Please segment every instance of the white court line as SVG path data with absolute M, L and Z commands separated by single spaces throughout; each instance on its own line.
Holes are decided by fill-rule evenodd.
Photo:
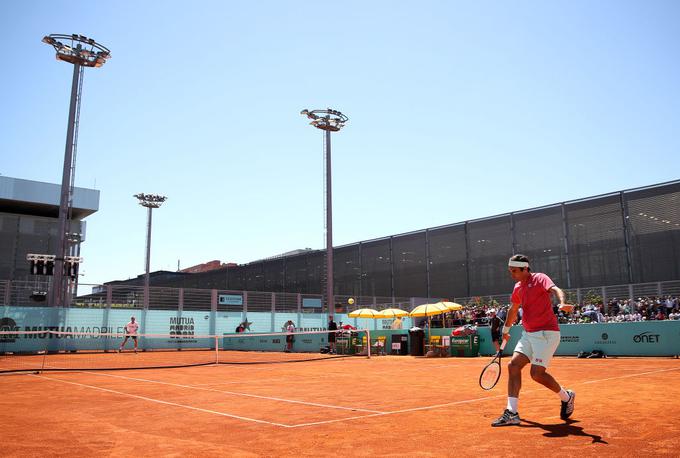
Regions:
M 271 380 L 263 379 L 257 379 L 255 380 L 229 381 L 217 381 L 209 383 L 192 384 L 191 387 L 203 387 L 225 385 L 236 385 L 240 384 L 243 385 L 247 384 L 249 385 L 254 384 L 259 382 L 266 383 L 271 383 Z M 300 380 L 300 377 L 276 377 L 277 382 L 298 381 Z M 328 379 L 328 376 L 305 376 L 304 378 L 305 380 L 314 379 Z
M 220 382 L 206 383 L 198 384 L 192 385 L 196 387 L 211 386 L 218 385 L 239 384 L 252 383 L 252 381 L 229 381 L 225 382 Z
M 621 376 L 602 379 L 594 380 L 583 382 L 580 384 L 587 384 L 605 381 L 617 379 L 627 378 L 634 377 L 651 374 L 670 371 L 680 370 L 680 368 L 671 368 L 667 369 L 663 369 L 652 371 L 640 373 Z
M 366 418 L 403 413 L 436 409 L 446 407 L 500 398 L 504 398 L 508 395 L 504 394 L 502 395 L 490 396 L 478 398 L 435 405 L 412 408 L 361 416 L 357 416 L 349 418 L 330 420 L 290 425 L 292 428 L 308 426 L 312 426 Z M 676 370 L 680 370 L 680 366 L 679 368 L 662 369 L 658 370 L 603 379 L 593 380 L 576 384 L 577 385 L 601 382 L 616 379 L 620 379 L 651 374 Z M 544 390 L 535 388 L 534 390 L 526 390 L 522 391 L 523 394 L 535 392 Z
M 252 380 L 230 381 L 216 381 L 208 383 L 202 383 L 192 384 L 193 387 L 212 386 L 240 384 L 251 384 L 260 382 L 265 383 L 270 383 L 271 380 L 263 378 Z M 303 379 L 308 380 L 321 379 L 326 380 L 330 377 L 337 378 L 352 378 L 353 380 L 357 380 L 358 374 L 347 372 L 336 372 L 334 373 L 329 373 L 317 375 L 305 375 Z M 284 376 L 277 376 L 276 380 L 280 382 L 293 381 L 300 381 L 300 375 L 286 375 Z M 398 372 L 392 371 L 371 371 L 372 375 L 376 373 L 398 375 Z
M 418 411 L 430 410 L 440 408 L 507 397 L 505 394 L 452 402 L 448 403 L 384 412 L 379 412 L 366 415 L 355 416 L 346 418 L 289 425 L 261 420 L 253 419 L 220 412 L 197 408 L 141 396 L 134 395 L 94 386 L 36 375 L 30 374 L 30 376 L 40 378 L 81 386 L 114 393 L 150 401 L 199 411 L 242 420 L 273 425 L 288 428 L 293 428 L 326 424 L 388 415 Z M 612 380 L 652 374 L 677 370 L 680 370 L 680 368 L 665 369 L 602 379 L 587 381 L 576 385 L 593 383 Z M 523 394 L 542 391 L 542 389 L 524 390 Z M 97 375 L 108 375 L 106 374 L 94 374 Z M 139 379 L 143 381 L 149 380 Z
M 253 380 L 227 381 L 216 381 L 209 383 L 194 384 L 190 386 L 196 387 L 237 384 L 251 384 L 259 382 L 266 383 L 271 383 L 271 379 L 260 378 Z M 283 382 L 292 380 L 295 381 L 300 381 L 300 376 L 292 375 L 290 376 L 277 376 L 276 378 L 277 382 Z M 325 374 L 323 375 L 318 375 L 314 376 L 310 375 L 304 377 L 305 380 L 316 379 L 328 379 L 329 375 Z M 332 374 L 333 377 L 348 376 L 356 376 L 353 374 L 336 374 Z
M 215 389 L 196 386 L 179 384 L 154 380 L 137 378 L 118 375 L 85 371 L 80 371 L 81 373 L 85 373 L 97 376 L 110 377 L 149 383 L 153 383 L 184 388 L 220 393 L 238 396 L 249 397 L 261 399 L 277 401 L 318 407 L 336 409 L 362 412 L 375 413 L 379 414 L 384 412 L 373 410 L 365 409 L 323 404 L 304 401 L 294 400 L 236 392 Z
M 125 396 L 148 401 L 202 412 L 231 418 L 241 420 L 289 428 L 289 425 L 261 420 L 210 410 L 161 400 L 118 391 L 80 383 L 39 375 L 29 374 L 32 377 L 44 379 L 93 389 Z
M 441 364 L 439 365 L 433 365 L 423 366 L 423 369 L 438 368 L 449 368 L 464 367 L 468 367 L 470 366 L 462 365 L 449 365 Z
M 450 402 L 450 403 L 414 408 L 374 414 L 347 418 L 314 422 L 290 425 L 289 427 L 293 428 L 318 425 L 365 418 L 388 415 L 403 413 L 422 410 L 427 410 L 456 405 L 469 403 L 505 397 L 508 395 L 503 395 L 491 396 L 467 400 Z

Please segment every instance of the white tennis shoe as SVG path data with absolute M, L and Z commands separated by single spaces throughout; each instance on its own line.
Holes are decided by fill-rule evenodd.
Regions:
M 574 410 L 575 406 L 575 393 L 571 390 L 566 390 L 569 397 L 568 401 L 562 401 L 561 404 L 560 414 L 560 418 L 564 420 L 568 419 L 572 414 Z

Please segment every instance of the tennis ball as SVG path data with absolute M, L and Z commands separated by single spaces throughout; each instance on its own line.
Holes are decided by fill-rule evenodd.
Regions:
M 349 298 L 348 300 L 348 304 L 352 305 L 355 302 L 353 298 Z

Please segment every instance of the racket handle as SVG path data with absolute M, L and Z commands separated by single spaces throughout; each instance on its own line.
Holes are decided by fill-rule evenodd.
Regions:
M 507 340 L 503 340 L 502 344 L 501 342 L 500 351 L 502 352 L 504 349 L 508 341 Z

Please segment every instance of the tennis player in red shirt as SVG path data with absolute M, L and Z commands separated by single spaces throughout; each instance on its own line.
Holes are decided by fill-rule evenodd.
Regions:
M 522 307 L 522 323 L 524 331 L 520 340 L 516 346 L 508 368 L 509 375 L 507 407 L 501 416 L 493 422 L 492 426 L 520 425 L 520 417 L 518 413 L 518 399 L 521 386 L 521 371 L 527 364 L 531 364 L 530 374 L 532 379 L 548 388 L 560 396 L 561 404 L 560 417 L 567 420 L 574 411 L 575 392 L 565 389 L 546 371 L 560 342 L 560 332 L 558 323 L 552 307 L 551 294 L 557 297 L 561 309 L 568 311 L 572 307 L 565 303 L 565 293 L 545 274 L 531 272 L 528 257 L 518 254 L 511 257 L 508 264 L 509 273 L 516 282 L 511 298 L 512 304 L 508 312 L 503 330 L 503 340 L 508 341 L 510 328 L 517 318 L 519 306 Z

